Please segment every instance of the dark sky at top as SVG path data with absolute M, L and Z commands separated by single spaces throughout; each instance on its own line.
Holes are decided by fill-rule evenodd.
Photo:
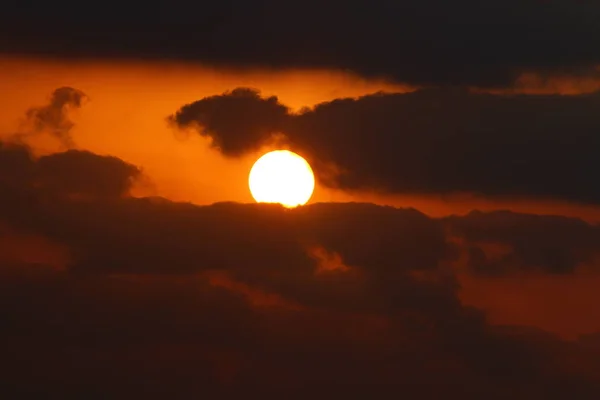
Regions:
M 501 86 L 509 84 L 519 72 L 530 71 L 581 75 L 595 73 L 589 69 L 600 62 L 600 4 L 593 1 L 550 0 L 456 1 L 431 0 L 328 2 L 301 2 L 224 0 L 217 2 L 149 2 L 138 6 L 113 1 L 71 4 L 13 2 L 3 5 L 0 14 L 0 52 L 87 57 L 114 57 L 194 60 L 229 66 L 308 67 L 329 67 L 347 69 L 366 76 L 385 76 L 399 81 L 417 84 L 464 84 L 480 86 Z

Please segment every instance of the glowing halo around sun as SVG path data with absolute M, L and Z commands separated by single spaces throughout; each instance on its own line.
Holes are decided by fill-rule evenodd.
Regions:
M 256 161 L 249 174 L 249 188 L 254 199 L 260 203 L 278 203 L 290 208 L 306 204 L 312 195 L 315 185 L 315 180 L 313 172 L 307 161 L 296 153 L 286 150 L 276 150 L 265 154 Z

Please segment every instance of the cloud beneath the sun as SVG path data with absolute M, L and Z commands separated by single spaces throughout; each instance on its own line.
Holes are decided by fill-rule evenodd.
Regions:
M 177 393 L 194 393 L 199 389 L 180 376 L 193 371 L 204 390 L 217 394 L 255 390 L 264 393 L 315 389 L 323 385 L 340 391 L 386 391 L 398 385 L 398 371 L 402 371 L 400 382 L 408 393 L 434 395 L 444 392 L 461 393 L 461 386 L 481 394 L 491 390 L 526 392 L 532 375 L 540 378 L 539 393 L 595 393 L 593 367 L 584 373 L 563 366 L 565 353 L 593 364 L 594 352 L 584 355 L 578 347 L 531 328 L 500 329 L 487 323 L 483 312 L 462 305 L 451 267 L 466 250 L 465 267 L 474 274 L 511 276 L 533 268 L 544 274 L 575 274 L 578 263 L 588 260 L 599 249 L 598 228 L 573 219 L 476 213 L 463 217 L 432 219 L 415 210 L 360 204 L 318 204 L 289 211 L 277 206 L 225 203 L 208 206 L 174 203 L 164 199 L 135 199 L 120 191 L 87 192 L 88 197 L 72 196 L 72 185 L 43 186 L 24 180 L 3 181 L 1 221 L 15 231 L 45 238 L 69 250 L 63 269 L 48 269 L 14 257 L 2 265 L 2 312 L 11 322 L 1 335 L 18 350 L 10 359 L 13 367 L 3 373 L 14 393 L 25 393 L 24 362 L 34 356 L 39 362 L 32 370 L 52 392 L 67 395 L 82 395 L 101 386 L 101 393 L 113 394 L 117 387 L 133 394 L 148 379 L 156 391 L 175 385 Z M 134 169 L 114 168 L 113 161 L 87 152 L 86 157 L 97 159 L 95 176 L 110 176 L 119 188 L 135 176 Z M 63 385 L 53 368 L 44 368 L 51 360 L 56 365 L 59 352 L 72 354 L 78 365 L 94 366 L 96 373 L 58 361 L 58 365 L 80 383 Z M 73 167 L 46 172 L 69 183 L 69 171 L 82 170 L 84 157 L 68 157 L 63 153 L 54 155 Z M 508 250 L 503 262 L 480 261 L 492 242 Z M 0 160 L 11 157 L 26 150 L 2 147 Z M 30 170 L 44 170 L 50 164 L 30 158 Z M 523 230 L 533 234 L 530 246 L 522 247 Z M 44 393 L 42 387 L 27 379 L 27 390 Z M 335 384 L 350 379 L 357 384 L 349 390 Z M 430 381 L 435 376 L 436 385 L 424 387 L 415 382 Z M 129 370 L 124 387 L 117 376 Z M 555 254 L 564 254 L 562 265 L 554 263 Z M 168 373 L 157 367 L 164 362 L 172 365 Z

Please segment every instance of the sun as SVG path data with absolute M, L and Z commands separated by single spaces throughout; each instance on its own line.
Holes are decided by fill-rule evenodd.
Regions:
M 308 162 L 298 154 L 287 150 L 276 150 L 265 154 L 256 161 L 249 174 L 249 187 L 252 195 L 257 202 L 270 203 L 279 203 L 286 207 L 291 208 L 307 203 L 312 195 L 315 185 L 314 174 Z

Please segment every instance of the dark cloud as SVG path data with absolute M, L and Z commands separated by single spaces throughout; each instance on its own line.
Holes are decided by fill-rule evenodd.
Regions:
M 448 3 L 441 0 L 358 2 L 342 5 L 310 1 L 294 5 L 273 0 L 246 1 L 229 0 L 198 5 L 158 2 L 151 7 L 128 7 L 121 4 L 95 8 L 92 15 L 80 8 L 40 5 L 33 7 L 18 5 L 6 6 L 0 20 L 0 51 L 12 54 L 39 54 L 57 56 L 193 60 L 217 65 L 286 68 L 306 67 L 347 69 L 366 76 L 381 76 L 415 84 L 463 84 L 485 86 L 508 85 L 520 72 L 561 73 L 577 75 L 594 73 L 592 67 L 600 63 L 600 33 L 597 21 L 600 17 L 600 6 L 592 1 L 553 0 L 540 3 L 536 0 L 513 0 L 483 4 L 475 0 Z M 118 5 L 119 13 L 111 12 Z
M 137 178 L 141 177 L 141 170 L 134 166 L 112 156 L 102 156 L 86 151 L 70 150 L 41 157 L 37 159 L 33 157 L 29 149 L 24 146 L 0 142 L 0 185 L 8 187 L 9 191 L 4 193 L 6 198 L 10 191 L 23 193 L 34 191 L 41 194 L 64 197 L 93 198 L 117 198 L 129 193 Z
M 5 185 L 18 186 L 22 186 L 28 184 L 32 181 L 34 172 L 34 164 L 32 156 L 28 148 L 24 146 L 8 143 L 0 142 L 0 182 Z
M 75 146 L 74 138 L 72 138 L 71 131 L 75 124 L 69 119 L 69 113 L 72 109 L 76 109 L 80 108 L 87 97 L 82 91 L 69 87 L 60 87 L 53 91 L 47 104 L 43 106 L 35 107 L 30 108 L 26 113 L 25 130 L 20 136 L 22 138 L 33 134 L 48 133 L 58 139 L 63 147 L 69 149 Z
M 450 234 L 465 240 L 469 253 L 468 263 L 474 270 L 487 274 L 503 274 L 517 270 L 523 271 L 539 269 L 554 273 L 571 273 L 578 267 L 586 267 L 597 261 L 600 244 L 600 227 L 587 224 L 578 219 L 555 216 L 542 216 L 512 213 L 507 210 L 488 213 L 474 212 L 462 217 L 451 217 L 446 219 Z
M 454 192 L 466 192 L 496 196 L 532 196 L 572 200 L 598 204 L 600 200 L 596 171 L 600 171 L 600 159 L 596 154 L 600 144 L 599 94 L 569 96 L 527 95 L 514 96 L 471 93 L 465 90 L 428 89 L 405 94 L 376 94 L 353 99 L 340 99 L 320 104 L 297 114 L 283 114 L 283 106 L 273 98 L 263 99 L 249 89 L 238 89 L 233 92 L 203 99 L 183 107 L 169 119 L 182 128 L 200 126 L 202 134 L 210 136 L 225 155 L 235 156 L 269 142 L 275 134 L 284 133 L 291 147 L 309 158 L 322 184 L 345 189 L 376 189 L 397 193 L 421 193 L 446 194 Z M 247 112 L 256 109 L 262 110 L 248 119 Z M 337 174 L 331 175 L 331 163 L 337 166 Z M 258 118 L 265 118 L 261 125 Z
M 488 392 L 499 399 L 510 394 L 516 398 L 558 398 L 570 394 L 586 399 L 597 393 L 590 382 L 556 366 L 565 345 L 554 339 L 532 334 L 508 335 L 504 333 L 481 330 L 473 320 L 456 318 L 455 324 L 436 327 L 432 334 L 412 333 L 399 321 L 381 329 L 359 316 L 304 311 L 256 310 L 234 294 L 207 285 L 197 278 L 176 279 L 172 277 L 97 277 L 85 280 L 64 274 L 29 274 L 25 276 L 3 276 L 0 306 L 6 327 L 2 332 L 2 393 L 9 396 L 119 398 L 142 394 L 147 398 L 161 398 L 167 394 L 179 397 L 207 394 L 225 398 L 242 395 L 263 395 L 267 398 L 289 394 L 289 398 L 325 398 L 332 392 L 349 397 L 371 395 L 384 396 L 391 390 L 401 390 L 404 395 L 419 396 L 461 395 L 475 399 Z M 463 336 L 461 341 L 446 339 L 453 336 Z
M 142 175 L 140 169 L 115 157 L 109 156 L 101 156 L 85 151 L 71 150 L 42 157 L 36 162 L 37 178 L 36 184 L 49 191 L 76 196 L 83 196 L 115 198 L 129 193 L 136 179 Z
M 482 311 L 464 306 L 458 299 L 458 285 L 449 266 L 460 256 L 456 246 L 469 246 L 487 241 L 510 243 L 523 264 L 545 262 L 552 271 L 551 260 L 526 253 L 519 246 L 524 234 L 532 234 L 532 252 L 557 243 L 564 229 L 580 239 L 569 239 L 560 245 L 590 252 L 599 228 L 572 220 L 505 214 L 476 214 L 436 221 L 415 210 L 360 204 L 316 204 L 291 210 L 273 205 L 222 203 L 206 206 L 171 202 L 161 198 L 131 198 L 124 190 L 138 170 L 123 161 L 86 152 L 70 151 L 35 160 L 25 148 L 13 145 L 0 147 L 0 174 L 2 186 L 0 222 L 23 240 L 39 236 L 68 250 L 63 271 L 25 253 L 44 253 L 35 240 L 20 258 L 16 248 L 11 257 L 0 257 L 0 312 L 3 328 L 0 332 L 0 390 L 5 397 L 116 398 L 148 398 L 212 396 L 219 399 L 261 394 L 265 398 L 330 398 L 332 394 L 350 398 L 382 397 L 396 390 L 409 397 L 434 398 L 449 394 L 463 398 L 596 398 L 600 392 L 597 348 L 578 343 L 568 343 L 532 328 L 491 326 Z M 84 183 L 84 176 L 95 182 L 115 182 L 91 188 Z
M 239 88 L 230 92 L 206 98 L 183 107 L 174 115 L 169 118 L 169 122 L 180 128 L 194 128 L 203 136 L 211 138 L 213 147 L 228 155 L 239 156 L 262 145 L 265 139 L 278 131 L 289 117 L 287 107 L 279 103 L 277 97 L 261 98 L 256 90 L 244 88 Z M 220 132 L 232 132 L 226 137 L 221 137 Z M 235 114 L 235 118 L 230 117 Z

